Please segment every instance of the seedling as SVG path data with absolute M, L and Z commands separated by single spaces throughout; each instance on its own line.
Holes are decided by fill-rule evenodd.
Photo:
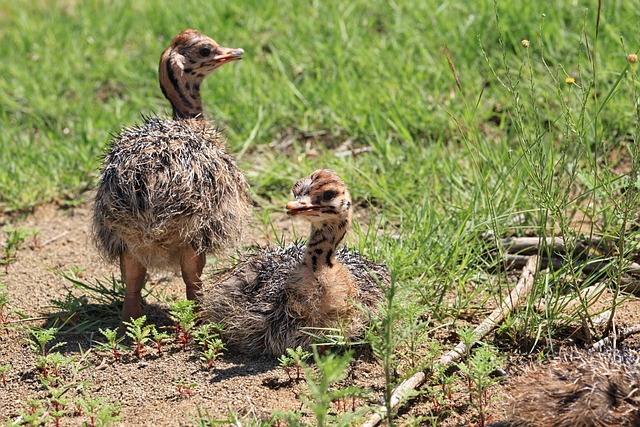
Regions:
M 219 323 L 203 323 L 199 328 L 194 330 L 192 334 L 194 340 L 196 341 L 203 351 L 207 350 L 210 342 L 219 338 L 222 330 L 223 330 L 223 325 Z
M 82 398 L 78 398 L 75 402 L 79 413 L 83 413 L 90 419 L 84 425 L 88 427 L 107 426 L 121 419 L 120 408 L 115 404 L 109 404 L 106 398 L 93 398 L 86 393 L 84 393 Z
M 213 364 L 223 353 L 225 347 L 221 339 L 215 338 L 207 341 L 205 350 L 203 348 L 201 359 L 206 362 L 209 369 L 213 368 Z
M 150 325 L 145 325 L 146 319 L 144 315 L 136 319 L 133 319 L 129 322 L 122 322 L 127 326 L 126 335 L 130 337 L 135 347 L 134 351 L 137 357 L 140 358 L 144 352 L 146 343 L 150 341 L 151 330 L 155 328 Z
M 107 347 L 114 357 L 115 361 L 119 360 L 121 354 L 121 350 L 127 349 L 120 343 L 124 340 L 124 336 L 118 337 L 118 331 L 116 328 L 110 329 L 109 328 L 105 329 L 99 328 L 100 333 L 107 339 L 107 343 L 102 343 L 102 346 Z
M 478 421 L 476 425 L 479 427 L 485 427 L 490 422 L 486 412 L 486 408 L 489 402 L 489 398 L 488 391 L 489 387 L 499 380 L 491 375 L 494 372 L 502 365 L 504 358 L 498 355 L 497 350 L 487 345 L 483 345 L 476 350 L 467 360 L 457 365 L 462 375 L 466 378 L 469 390 L 469 404 L 478 412 Z
M 176 387 L 179 394 L 183 397 L 191 397 L 193 393 L 193 388 L 198 384 L 196 383 L 191 383 L 187 382 L 184 378 L 179 380 L 172 383 Z
M 165 332 L 160 332 L 154 327 L 151 332 L 152 334 L 152 339 L 154 346 L 157 349 L 159 356 L 162 352 L 162 348 L 164 344 L 170 340 L 170 335 Z
M 353 387 L 348 387 L 337 390 L 333 389 L 333 385 L 344 378 L 346 369 L 350 362 L 352 355 L 348 352 L 342 355 L 329 354 L 324 356 L 319 355 L 315 347 L 313 355 L 317 370 L 314 370 L 307 366 L 305 362 L 300 362 L 304 370 L 307 384 L 309 391 L 309 396 L 300 398 L 303 403 L 310 409 L 315 418 L 315 425 L 322 427 L 328 424 L 329 413 L 331 402 L 340 399 L 344 400 L 350 397 L 354 397 L 363 394 L 361 389 Z M 349 425 L 354 421 L 348 422 L 345 418 L 338 424 L 345 425 Z
M 169 303 L 170 311 L 169 316 L 174 322 L 178 342 L 182 344 L 184 352 L 186 351 L 189 340 L 190 340 L 191 332 L 195 325 L 195 322 L 199 315 L 195 310 L 195 303 L 192 301 L 179 299 Z
M 53 422 L 55 427 L 59 427 L 61 418 L 67 414 L 66 408 L 68 402 L 64 396 L 69 389 L 64 387 L 57 388 L 51 387 L 47 387 L 50 394 L 51 409 L 49 411 L 50 416 L 53 418 Z
M 22 423 L 17 425 L 39 426 L 45 424 L 46 419 L 45 414 L 45 410 L 43 407 L 43 403 L 41 400 L 30 398 L 28 398 L 26 403 L 27 407 L 26 411 L 20 414 L 22 419 Z
M 290 381 L 293 381 L 293 378 L 291 374 L 291 368 L 295 366 L 296 375 L 295 379 L 298 383 L 302 378 L 302 365 L 312 354 L 303 350 L 301 346 L 298 346 L 294 351 L 291 347 L 286 349 L 286 354 L 282 355 L 279 359 L 280 365 L 285 371 Z
M 8 364 L 0 366 L 0 381 L 2 382 L 3 386 L 6 386 L 7 382 L 7 380 L 6 376 L 11 366 L 10 364 Z
M 15 229 L 9 225 L 4 230 L 7 235 L 7 238 L 3 250 L 2 256 L 0 256 L 0 264 L 4 265 L 5 274 L 8 274 L 9 264 L 15 262 L 18 250 L 25 240 L 27 233 L 29 229 L 22 227 Z
M 57 328 L 41 328 L 33 327 L 28 329 L 31 335 L 31 338 L 28 338 L 28 342 L 31 348 L 37 353 L 43 357 L 47 355 L 47 344 L 55 338 L 55 336 L 59 329 Z M 48 351 L 51 351 L 66 344 L 66 342 L 59 342 L 50 347 Z
M 67 358 L 58 352 L 54 352 L 46 355 L 38 357 L 37 367 L 43 375 L 42 382 L 48 387 L 56 387 L 60 385 L 61 370 L 62 366 L 72 364 L 76 357 Z
M 4 326 L 8 321 L 8 314 L 5 314 L 5 309 L 8 303 L 8 292 L 5 291 L 7 285 L 3 283 L 0 286 L 0 329 L 4 328 Z
M 8 334 L 7 326 L 9 322 L 9 317 L 10 313 L 16 313 L 23 318 L 28 316 L 24 315 L 17 310 L 9 308 L 9 294 L 6 290 L 6 284 L 0 282 L 0 331 L 4 330 Z

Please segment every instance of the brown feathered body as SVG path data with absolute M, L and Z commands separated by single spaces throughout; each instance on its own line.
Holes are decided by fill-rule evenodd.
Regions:
M 222 253 L 235 245 L 241 237 L 250 209 L 246 180 L 225 148 L 221 133 L 205 121 L 193 119 L 165 120 L 149 117 L 142 126 L 126 129 L 115 138 L 104 159 L 101 177 L 95 197 L 94 212 L 94 236 L 100 250 L 110 261 L 118 260 L 127 249 L 146 266 L 178 268 L 185 247 L 190 245 L 199 253 Z
M 517 379 L 517 383 L 513 390 L 513 401 L 508 414 L 508 421 L 500 425 L 515 427 L 599 427 L 640 426 L 640 358 L 638 352 L 631 350 L 609 350 L 601 352 L 581 352 L 575 351 L 553 360 L 545 365 L 534 368 L 525 376 Z
M 204 280 L 204 286 L 202 306 L 204 318 L 209 321 L 223 324 L 225 337 L 230 347 L 244 353 L 280 356 L 288 348 L 309 348 L 311 344 L 331 341 L 328 335 L 339 336 L 349 341 L 363 336 L 383 296 L 382 288 L 390 283 L 389 273 L 385 267 L 366 259 L 356 252 L 344 248 L 336 249 L 349 225 L 351 204 L 348 192 L 335 173 L 325 169 L 314 173 L 300 186 L 294 188 L 295 201 L 287 205 L 289 215 L 304 215 L 312 221 L 311 236 L 306 244 L 299 243 L 285 247 L 262 247 L 233 267 Z

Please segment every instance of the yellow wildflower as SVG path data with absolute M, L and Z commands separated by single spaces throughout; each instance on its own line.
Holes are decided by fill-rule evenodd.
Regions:
M 529 40 L 525 39 L 524 38 L 521 42 L 522 46 L 526 48 L 528 48 L 530 44 Z
M 565 80 L 565 81 L 567 84 L 571 84 L 575 83 L 575 79 L 572 77 L 567 77 Z

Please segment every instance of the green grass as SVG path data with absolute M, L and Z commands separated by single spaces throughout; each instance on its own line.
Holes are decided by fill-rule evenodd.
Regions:
M 611 265 L 598 276 L 582 281 L 581 268 L 569 265 L 541 275 L 526 309 L 508 318 L 500 330 L 500 346 L 552 349 L 561 323 L 578 321 L 596 335 L 604 332 L 591 325 L 584 300 L 566 322 L 565 304 L 555 301 L 543 314 L 534 309 L 535 297 L 554 301 L 595 282 L 605 283 L 620 301 L 621 266 L 636 252 L 638 236 L 631 228 L 639 208 L 640 81 L 625 56 L 639 51 L 635 3 L 619 1 L 589 4 L 587 8 L 577 2 L 535 2 L 511 7 L 509 2 L 477 1 L 341 1 L 276 3 L 251 1 L 181 2 L 153 2 L 0 1 L 0 209 L 20 212 L 51 199 L 73 204 L 96 182 L 101 154 L 110 137 L 122 127 L 141 122 L 140 114 L 167 114 L 169 107 L 158 89 L 156 72 L 158 57 L 173 35 L 186 27 L 197 28 L 227 46 L 245 48 L 245 60 L 222 68 L 204 82 L 203 96 L 209 116 L 225 126 L 230 148 L 251 182 L 261 221 L 268 222 L 268 212 L 281 211 L 294 181 L 320 167 L 330 167 L 342 174 L 358 204 L 367 208 L 368 219 L 358 222 L 352 242 L 368 255 L 389 265 L 402 295 L 410 294 L 409 313 L 427 304 L 434 319 L 459 323 L 460 312 L 484 308 L 506 293 L 510 275 L 495 268 L 499 262 L 487 256 L 495 243 L 485 235 L 602 236 L 610 243 L 610 251 L 601 255 Z M 368 146 L 372 150 L 356 156 L 335 157 L 335 148 L 348 140 L 357 147 Z
M 494 130 L 505 134 L 487 161 L 501 160 L 514 134 L 505 117 L 492 111 L 499 103 L 509 112 L 510 98 L 490 73 L 479 47 L 479 40 L 486 49 L 492 65 L 501 64 L 503 52 L 498 43 L 493 2 L 423 2 L 419 7 L 410 2 L 375 1 L 298 3 L 286 6 L 259 2 L 193 2 L 182 3 L 178 14 L 172 2 L 0 2 L 0 57 L 7 58 L 0 65 L 0 121 L 2 128 L 0 139 L 0 202 L 5 209 L 22 209 L 54 198 L 71 199 L 95 182 L 100 155 L 112 133 L 140 121 L 140 114 L 166 114 L 168 107 L 156 85 L 157 58 L 173 35 L 185 27 L 194 27 L 215 37 L 221 44 L 246 48 L 246 60 L 222 69 L 208 79 L 202 91 L 210 115 L 225 125 L 233 152 L 243 150 L 242 163 L 259 193 L 282 187 L 310 168 L 326 164 L 349 171 L 347 177 L 361 197 L 390 198 L 403 196 L 395 180 L 408 181 L 400 166 L 415 172 L 410 175 L 429 188 L 436 175 L 455 177 L 447 170 L 433 170 L 429 163 L 458 151 L 460 158 L 452 167 L 454 172 L 464 167 L 470 153 L 486 147 L 451 148 L 462 137 L 451 115 L 475 127 L 492 118 L 501 122 Z M 531 38 L 533 51 L 543 50 L 548 63 L 576 75 L 581 60 L 584 70 L 583 25 L 591 38 L 597 10 L 562 4 L 528 6 L 525 11 L 499 7 L 508 63 L 517 64 L 524 54 L 519 40 Z M 348 139 L 373 146 L 373 154 L 355 162 L 334 160 L 325 152 L 313 161 L 297 162 L 267 181 L 253 153 L 292 128 L 304 134 L 323 134 L 338 142 Z M 619 36 L 632 41 L 637 27 L 629 17 L 634 10 L 631 4 L 606 4 L 598 46 L 597 69 L 605 82 L 613 83 L 626 64 Z M 615 107 L 605 110 L 608 136 L 627 132 L 633 119 L 631 99 L 615 96 Z M 451 53 L 463 90 L 457 90 L 443 51 L 445 45 Z M 554 88 L 537 60 L 535 81 L 545 92 Z M 559 107 L 550 99 L 539 101 L 549 117 L 559 114 Z M 380 170 L 373 183 L 354 177 L 357 165 L 367 177 Z M 292 159 L 268 161 L 265 170 Z M 380 185 L 391 194 L 368 194 Z

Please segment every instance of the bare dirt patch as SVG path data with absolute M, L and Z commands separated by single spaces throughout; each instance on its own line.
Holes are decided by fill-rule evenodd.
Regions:
M 208 370 L 195 351 L 183 351 L 178 343 L 167 345 L 160 356 L 155 349 L 148 349 L 142 360 L 128 353 L 116 362 L 108 353 L 93 351 L 85 355 L 91 366 L 85 376 L 90 384 L 90 394 L 121 405 L 122 425 L 192 425 L 190 419 L 197 419 L 198 407 L 215 419 L 225 419 L 230 410 L 258 419 L 268 419 L 274 410 L 300 409 L 301 403 L 297 398 L 302 392 L 302 383 L 291 382 L 276 360 L 269 358 L 256 358 L 228 352 Z M 24 242 L 14 262 L 9 265 L 9 273 L 0 279 L 6 285 L 11 307 L 37 320 L 26 323 L 35 326 L 46 325 L 48 313 L 57 312 L 51 301 L 63 301 L 72 287 L 68 280 L 55 273 L 56 270 L 79 270 L 79 279 L 90 282 L 96 279 L 107 281 L 111 277 L 120 275 L 117 266 L 105 263 L 94 249 L 89 235 L 90 207 L 86 204 L 72 209 L 60 209 L 54 205 L 44 205 L 14 226 L 38 229 L 37 244 L 30 237 Z M 24 330 L 10 328 L 0 338 L 0 366 L 10 364 L 6 386 L 0 385 L 0 420 L 13 419 L 26 408 L 28 398 L 44 397 L 46 393 L 35 368 L 37 356 L 25 341 L 27 336 Z M 380 390 L 379 369 L 370 356 L 362 355 L 354 360 L 349 375 L 348 384 Z M 184 285 L 179 273 L 151 272 L 146 289 L 162 294 L 184 297 Z M 61 335 L 60 340 L 68 343 L 59 349 L 63 354 L 81 357 L 93 344 L 92 340 L 106 341 L 96 332 L 87 336 Z M 159 325 L 169 325 L 166 306 L 148 296 L 146 311 L 150 322 Z M 291 234 L 292 222 L 284 215 L 273 220 L 279 229 Z M 259 232 L 246 237 L 247 244 L 266 243 L 266 235 Z M 115 311 L 110 319 L 105 319 L 105 328 L 116 326 L 119 314 Z M 190 396 L 180 393 L 176 383 L 189 384 Z M 304 229 L 305 224 L 298 223 L 297 232 Z M 212 262 L 206 269 L 220 267 Z M 12 315 L 9 320 L 18 321 L 18 316 Z

